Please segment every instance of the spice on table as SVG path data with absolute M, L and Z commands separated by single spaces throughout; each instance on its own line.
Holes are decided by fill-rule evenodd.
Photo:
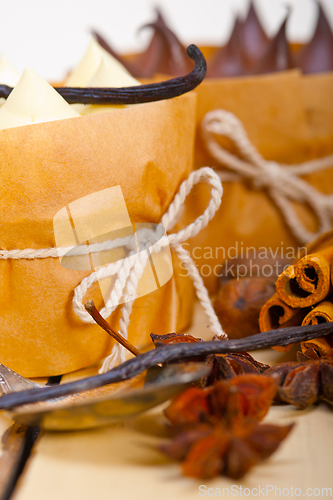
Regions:
M 235 378 L 240 375 L 249 374 L 258 374 L 263 373 L 270 366 L 257 361 L 248 352 L 238 352 L 240 353 L 218 354 L 210 354 L 206 356 L 197 357 L 188 361 L 205 361 L 211 368 L 210 374 L 201 380 L 201 386 L 204 387 L 212 385 L 217 381 Z M 172 334 L 160 335 L 150 334 L 156 348 L 157 347 L 167 344 L 173 344 L 181 342 L 191 343 L 202 342 L 202 340 L 187 334 L 183 334 L 171 333 Z M 215 337 L 212 339 L 219 342 L 219 338 Z
M 147 369 L 156 365 L 182 359 L 187 360 L 195 357 L 206 356 L 213 354 L 239 353 L 244 351 L 260 349 L 280 344 L 285 345 L 295 342 L 302 342 L 328 334 L 333 333 L 333 323 L 323 323 L 325 324 L 293 327 L 261 333 L 246 338 L 203 342 L 186 343 L 182 342 L 171 345 L 164 345 L 135 357 L 105 373 L 77 380 L 57 386 L 37 388 L 4 395 L 0 399 L 0 409 L 7 409 L 26 404 L 30 404 L 89 390 L 132 378 Z
M 319 303 L 307 314 L 303 320 L 302 325 L 317 324 L 325 322 L 333 322 L 333 299 L 331 298 Z
M 265 416 L 269 409 L 275 396 L 277 389 L 277 381 L 273 378 L 255 374 L 245 374 L 228 381 L 218 381 L 213 385 L 206 388 L 191 388 L 187 390 L 179 396 L 175 398 L 171 404 L 165 411 L 166 416 L 173 425 L 180 425 L 202 421 L 209 417 L 215 417 L 223 421 L 225 425 L 230 425 L 237 420 L 241 420 L 245 417 L 257 421 L 261 420 Z
M 307 313 L 300 308 L 293 308 L 288 305 L 280 298 L 279 294 L 276 293 L 270 297 L 262 307 L 259 316 L 259 325 L 261 331 L 267 331 L 272 329 L 300 324 Z
M 260 331 L 266 331 L 276 327 L 285 327 L 298 324 L 307 325 L 313 325 L 333 321 L 333 308 L 331 296 L 333 288 L 333 231 L 329 231 L 310 243 L 301 251 L 299 260 L 285 269 L 278 277 L 276 283 L 276 292 L 262 307 L 259 318 Z M 328 353 L 332 346 L 332 336 L 325 338 L 318 338 L 309 344 L 301 343 L 302 351 L 306 350 L 309 345 L 314 346 L 321 355 Z M 277 348 L 282 351 L 289 350 L 290 346 L 286 348 Z
M 259 325 L 259 315 L 265 303 L 271 298 L 275 291 L 275 282 L 280 270 L 286 268 L 292 261 L 279 253 L 274 256 L 260 256 L 255 252 L 247 251 L 245 256 L 228 260 L 222 268 L 218 282 L 218 289 L 214 304 L 215 311 L 224 330 L 230 338 L 242 338 L 256 333 L 260 330 Z M 281 321 L 286 322 L 295 312 L 290 308 L 280 312 L 280 316 L 269 314 L 265 316 L 265 322 L 268 330 L 280 327 Z
M 240 375 L 251 374 L 260 374 L 265 372 L 270 366 L 256 361 L 248 352 L 240 352 L 242 353 L 220 354 L 213 354 L 206 357 L 206 363 L 212 367 L 210 373 L 202 382 L 202 386 L 211 386 L 214 382 L 222 380 L 228 380 L 236 377 Z
M 244 277 L 237 279 L 232 279 L 220 285 L 214 304 L 214 309 L 223 328 L 229 338 L 240 338 L 255 334 L 259 331 L 259 314 L 261 309 L 265 303 L 274 293 L 274 279 L 261 276 L 255 276 L 251 277 Z
M 126 348 L 129 352 L 135 356 L 142 354 L 138 349 L 119 333 L 114 331 L 110 326 L 107 321 L 103 318 L 97 309 L 93 301 L 90 300 L 86 302 L 84 307 L 98 325 L 112 337 L 121 345 Z
M 288 267 L 278 278 L 276 284 L 276 288 L 277 292 L 283 301 L 291 307 L 295 308 L 300 307 L 309 307 L 325 299 L 332 290 L 331 277 L 333 258 L 333 246 L 329 247 L 306 256 L 301 259 L 295 264 Z
M 156 347 L 167 344 L 175 344 L 181 342 L 194 343 L 198 342 L 202 342 L 202 339 L 197 338 L 192 336 L 193 335 L 183 333 L 179 333 L 173 332 L 175 333 L 171 333 L 163 335 L 151 334 L 151 338 L 155 346 Z
M 314 403 L 323 400 L 329 403 L 333 404 L 333 349 L 326 355 L 321 357 L 313 348 L 308 348 L 305 353 L 298 353 L 298 361 L 281 363 L 269 368 L 264 375 L 275 377 L 279 384 L 278 395 L 278 401 L 282 401 L 296 406 L 302 409 L 312 405 Z
M 328 322 L 333 322 L 333 300 L 331 296 L 330 298 L 325 300 L 320 303 L 313 309 L 307 314 L 303 320 L 302 325 L 317 324 Z M 305 352 L 310 347 L 317 351 L 320 356 L 326 355 L 330 352 L 333 347 L 333 335 L 325 335 L 327 336 L 308 341 L 301 344 L 302 351 Z
M 271 378 L 259 375 L 244 375 L 227 382 L 217 382 L 214 386 L 204 389 L 191 388 L 175 399 L 166 411 L 166 415 L 172 425 L 171 430 L 174 436 L 171 441 L 162 445 L 160 449 L 170 457 L 182 461 L 182 468 L 185 475 L 201 478 L 211 478 L 220 474 L 235 478 L 240 478 L 253 466 L 273 453 L 291 430 L 292 425 L 282 427 L 257 423 L 266 415 L 276 391 L 276 382 Z

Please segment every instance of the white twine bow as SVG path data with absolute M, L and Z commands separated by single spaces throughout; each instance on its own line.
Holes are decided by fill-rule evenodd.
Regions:
M 151 241 L 148 232 L 141 231 L 142 238 L 141 242 L 151 253 L 158 252 L 163 248 L 169 246 L 178 256 L 180 260 L 184 265 L 195 286 L 196 294 L 207 315 L 213 333 L 222 337 L 227 338 L 218 320 L 212 305 L 206 288 L 189 252 L 182 247 L 182 243 L 199 233 L 214 216 L 220 205 L 223 192 L 221 181 L 217 174 L 209 167 L 205 167 L 190 174 L 188 178 L 181 184 L 180 188 L 168 210 L 163 216 L 161 222 L 166 232 L 171 230 L 177 222 L 180 211 L 186 198 L 196 183 L 204 182 L 211 186 L 211 198 L 208 206 L 202 215 L 198 217 L 195 221 L 177 233 L 166 234 L 150 247 Z M 93 283 L 111 276 L 117 276 L 109 298 L 104 307 L 100 312 L 106 320 L 123 301 L 119 330 L 120 334 L 127 339 L 128 329 L 133 303 L 135 299 L 137 287 L 148 260 L 148 252 L 144 251 L 137 252 L 132 246 L 129 256 L 105 266 L 93 272 L 82 281 L 74 290 L 73 307 L 75 312 L 83 322 L 94 323 L 93 319 L 85 309 L 83 303 L 84 297 Z M 76 256 L 107 250 L 130 244 L 127 237 L 90 245 L 82 245 L 71 247 L 13 250 L 0 250 L 0 259 L 22 259 L 57 258 L 65 255 Z M 115 344 L 110 355 L 106 358 L 100 371 L 102 373 L 111 369 L 117 361 L 124 362 L 126 350 L 119 344 Z
M 299 164 L 282 164 L 272 161 L 266 161 L 250 141 L 242 124 L 232 113 L 219 109 L 207 113 L 202 122 L 202 133 L 205 144 L 211 156 L 220 164 L 233 172 L 218 171 L 221 181 L 241 181 L 245 179 L 250 180 L 256 189 L 266 189 L 269 195 L 281 212 L 286 223 L 297 240 L 303 244 L 331 229 L 333 216 L 333 196 L 324 194 L 317 190 L 299 176 L 310 174 L 333 167 L 333 155 Z M 310 232 L 298 217 L 291 201 L 306 204 L 312 209 L 318 220 L 318 232 Z M 237 157 L 226 150 L 219 144 L 213 135 L 226 137 L 233 141 L 243 159 Z

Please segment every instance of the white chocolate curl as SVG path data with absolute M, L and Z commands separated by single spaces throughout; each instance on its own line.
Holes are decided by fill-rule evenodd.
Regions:
M 140 85 L 140 82 L 131 76 L 124 66 L 100 46 L 96 40 L 92 38 L 87 51 L 85 55 L 77 67 L 69 77 L 66 82 L 66 86 L 92 87 L 111 87 L 116 88 Z M 76 111 L 82 115 L 88 115 L 96 113 L 105 112 L 115 108 L 124 108 L 124 105 L 96 105 L 74 104 L 72 106 Z
M 70 75 L 65 83 L 65 86 L 78 87 L 96 86 L 102 87 L 104 86 L 117 87 L 138 85 L 141 83 L 133 78 L 123 65 L 101 47 L 95 39 L 91 38 L 88 48 L 83 58 L 75 69 Z M 103 60 L 105 64 L 105 67 L 101 69 L 100 65 Z
M 26 68 L 16 86 L 0 109 L 0 130 L 37 123 L 52 121 L 76 117 L 80 116 L 60 95 L 57 91 L 53 89 L 50 85 L 31 68 Z

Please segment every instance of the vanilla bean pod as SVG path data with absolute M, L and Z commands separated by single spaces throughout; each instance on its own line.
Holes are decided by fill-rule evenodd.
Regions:
M 211 354 L 217 354 L 250 351 L 280 345 L 286 345 L 297 342 L 301 342 L 322 336 L 333 332 L 333 323 L 328 323 L 316 325 L 301 326 L 272 330 L 241 339 L 190 343 L 180 343 L 162 346 L 129 360 L 106 373 L 82 379 L 62 385 L 28 390 L 5 395 L 0 398 L 0 410 L 7 409 L 26 404 L 33 403 L 89 390 L 102 386 L 126 380 L 135 376 L 147 369 L 162 363 Z
M 200 84 L 204 78 L 206 73 L 206 62 L 204 57 L 200 50 L 193 44 L 187 48 L 187 54 L 195 63 L 194 69 L 186 75 L 161 82 L 135 86 L 131 87 L 113 88 L 91 88 L 69 87 L 55 87 L 55 90 L 70 104 L 78 103 L 89 104 L 124 104 L 136 104 L 163 100 L 179 96 L 192 90 Z M 12 90 L 12 88 L 6 85 L 0 85 L 0 97 L 7 98 Z

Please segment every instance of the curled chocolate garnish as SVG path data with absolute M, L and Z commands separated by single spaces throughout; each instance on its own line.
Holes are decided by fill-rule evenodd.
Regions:
M 68 87 L 55 87 L 55 90 L 70 104 L 80 103 L 87 104 L 137 104 L 164 100 L 182 95 L 194 89 L 201 83 L 205 76 L 206 72 L 206 62 L 204 57 L 198 47 L 192 44 L 187 49 L 187 54 L 195 63 L 194 69 L 186 75 L 161 82 L 129 87 L 115 88 L 90 88 Z M 7 98 L 12 90 L 10 86 L 0 85 L 0 97 Z
M 259 19 L 252 1 L 251 1 L 249 10 L 247 16 L 242 24 L 242 48 L 245 64 L 248 69 L 251 69 L 255 64 L 263 55 L 269 44 L 269 39 Z
M 176 35 L 166 23 L 164 18 L 159 9 L 156 9 L 157 15 L 156 20 L 152 23 L 147 24 L 141 27 L 140 31 L 146 28 L 154 28 L 154 33 L 150 42 L 146 50 L 135 59 L 134 64 L 135 67 L 132 74 L 139 78 L 151 78 L 155 73 L 169 74 L 177 76 L 184 75 L 192 69 L 191 64 L 186 57 L 186 50 Z
M 154 75 L 162 57 L 164 41 L 160 31 L 155 30 L 149 44 L 145 51 L 137 56 L 134 62 L 134 69 L 133 76 L 140 78 L 150 78 Z M 158 23 L 160 25 L 165 24 L 164 19 L 160 10 L 156 9 L 157 17 L 155 23 Z
M 321 7 L 320 3 L 317 3 L 319 11 L 317 25 L 313 36 L 309 43 L 301 50 L 296 59 L 297 65 L 304 73 L 315 73 L 331 71 L 333 70 L 333 34 L 322 7 Z
M 109 42 L 107 42 L 103 36 L 95 30 L 92 30 L 92 34 L 102 48 L 107 51 L 110 55 L 120 62 L 131 74 L 133 76 L 137 76 L 133 73 L 135 73 L 135 67 L 126 59 L 121 56 L 110 46 Z
M 232 33 L 227 44 L 219 49 L 217 51 L 208 62 L 207 76 L 215 78 L 220 77 L 231 77 L 244 75 L 246 72 L 245 64 L 243 54 L 241 49 L 242 45 L 242 24 L 240 20 L 236 19 Z
M 272 40 L 268 48 L 258 63 L 254 71 L 255 74 L 262 74 L 288 70 L 297 67 L 293 59 L 289 45 L 286 36 L 286 25 L 289 16 L 289 12 L 286 18 L 275 37 Z
M 157 58 L 155 58 L 155 64 L 148 63 L 148 72 L 147 67 L 141 66 L 143 76 L 152 76 L 156 73 L 170 74 L 173 75 L 178 76 L 186 74 L 191 68 L 191 64 L 186 56 L 186 50 L 172 30 L 159 18 L 158 20 L 153 23 L 144 25 L 141 29 L 149 27 L 155 29 L 157 35 L 161 36 L 163 43 L 159 45 L 159 53 Z
M 162 363 L 204 355 L 249 351 L 277 345 L 286 345 L 296 342 L 302 342 L 328 334 L 333 333 L 333 323 L 316 325 L 300 326 L 269 331 L 241 339 L 188 343 L 180 343 L 162 346 L 129 360 L 106 373 L 78 380 L 62 385 L 28 390 L 5 395 L 0 398 L 0 410 L 7 409 L 26 404 L 33 403 L 89 390 L 109 384 L 126 380 L 135 376 L 147 369 Z

